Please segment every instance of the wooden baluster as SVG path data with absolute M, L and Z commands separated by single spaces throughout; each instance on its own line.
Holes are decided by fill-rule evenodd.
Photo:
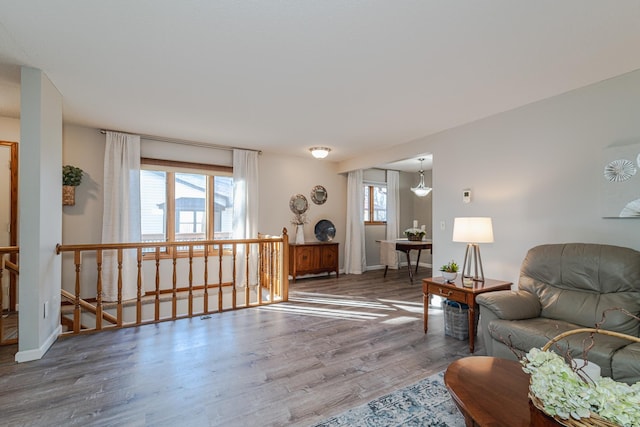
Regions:
M 280 281 L 282 290 L 282 301 L 288 301 L 289 279 L 289 260 L 290 252 L 289 254 L 288 236 L 286 228 L 283 228 L 283 240 L 280 244 L 281 252 L 282 253 L 279 276 Z
M 266 272 L 266 268 L 267 264 L 265 262 L 268 256 L 268 246 L 265 246 L 269 243 L 264 243 L 264 252 L 266 252 L 262 254 L 263 258 L 261 259 L 259 264 L 260 264 L 262 278 L 264 279 L 264 275 Z M 256 299 L 256 304 L 258 305 L 262 305 L 262 283 L 258 284 Z
M 223 296 L 222 289 L 222 276 L 223 278 L 222 271 L 223 252 L 223 248 L 222 244 L 219 244 L 218 247 L 219 270 L 218 293 L 218 312 L 222 312 L 223 307 L 222 300 Z
M 269 278 L 268 282 L 269 290 L 269 296 L 270 294 L 269 302 L 272 303 L 275 301 L 275 294 L 274 290 L 275 286 L 274 285 L 275 273 L 277 269 L 276 258 L 274 253 L 275 251 L 273 247 L 275 244 L 275 242 L 270 242 L 272 247 L 270 252 L 271 254 L 270 258 L 271 264 Z
M 208 250 L 208 245 L 204 244 L 204 292 L 203 311 L 205 315 L 209 312 L 208 307 L 208 254 L 209 248 Z
M 160 248 L 158 245 L 155 249 L 155 265 L 156 263 L 155 275 L 155 321 L 159 321 L 160 317 L 160 297 L 159 299 L 160 291 L 160 273 L 159 269 L 160 261 Z
M 245 302 L 244 306 L 247 307 L 249 306 L 249 294 L 250 290 L 249 281 L 249 258 L 247 254 L 247 259 L 246 265 L 247 269 L 246 275 L 247 273 L 247 279 L 245 283 Z M 249 244 L 247 244 L 247 252 L 248 254 L 249 248 Z
M 188 314 L 190 318 L 193 314 L 193 265 L 192 267 L 193 261 L 193 244 L 189 244 L 189 265 L 188 282 L 189 282 L 188 289 Z
M 137 291 L 136 314 L 136 325 L 142 323 L 142 248 L 138 247 L 137 250 Z
M 102 315 L 103 311 L 102 294 L 103 290 L 102 289 L 103 284 L 102 281 L 102 265 L 103 261 L 101 249 L 97 249 L 96 252 L 97 276 L 96 293 L 96 330 L 102 330 Z
M 232 285 L 232 309 L 235 310 L 236 308 L 236 294 L 237 290 L 236 286 L 237 282 L 236 278 L 237 270 L 236 259 L 237 261 L 237 243 L 234 243 L 233 246 L 232 256 L 233 260 L 233 264 Z
M 117 288 L 117 313 L 118 327 L 122 327 L 123 323 L 123 316 L 122 293 L 122 271 L 123 253 L 123 249 L 121 248 L 117 250 L 117 267 L 118 271 Z
M 76 334 L 80 332 L 81 319 L 80 298 L 80 260 L 81 258 L 79 249 L 74 252 L 75 276 L 75 281 L 74 318 L 73 327 Z
M 172 319 L 176 319 L 177 315 L 177 265 L 176 267 L 177 261 L 177 249 L 178 248 L 174 247 L 172 253 L 173 268 L 172 279 Z

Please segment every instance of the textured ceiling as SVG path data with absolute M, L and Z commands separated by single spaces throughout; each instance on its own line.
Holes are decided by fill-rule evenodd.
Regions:
M 70 0 L 0 1 L 0 115 L 19 117 L 19 66 L 24 65 L 42 69 L 64 97 L 64 122 L 159 136 L 306 156 L 308 147 L 321 144 L 332 148 L 329 161 L 345 161 L 612 77 L 640 68 L 640 3 L 636 0 L 482 0 L 381 1 L 371 0 L 280 1 Z

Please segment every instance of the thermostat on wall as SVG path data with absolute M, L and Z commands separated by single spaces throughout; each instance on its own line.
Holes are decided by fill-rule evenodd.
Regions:
M 470 203 L 471 199 L 471 191 L 470 189 L 467 189 L 463 190 L 463 202 L 466 203 Z

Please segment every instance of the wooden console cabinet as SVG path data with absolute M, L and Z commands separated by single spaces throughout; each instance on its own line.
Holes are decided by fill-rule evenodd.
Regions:
M 339 244 L 331 242 L 306 242 L 302 244 L 289 244 L 289 273 L 295 282 L 297 275 L 314 274 L 325 272 L 330 273 L 335 271 L 337 279 L 339 272 Z

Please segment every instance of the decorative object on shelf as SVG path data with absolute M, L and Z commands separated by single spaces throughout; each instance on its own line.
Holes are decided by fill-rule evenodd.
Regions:
M 491 217 L 460 217 L 454 219 L 453 233 L 452 242 L 463 242 L 467 244 L 462 270 L 463 278 L 470 277 L 475 281 L 484 282 L 484 276 L 481 258 L 480 254 L 479 243 L 492 243 L 494 240 L 493 236 L 492 221 Z M 480 273 L 478 276 L 478 267 Z M 472 265 L 473 267 L 473 276 L 472 273 Z
M 425 197 L 431 192 L 432 188 L 426 186 L 424 180 L 424 172 L 423 168 L 422 163 L 425 159 L 423 158 L 419 158 L 420 164 L 420 168 L 419 172 L 420 176 L 420 180 L 417 187 L 412 187 L 410 191 L 413 191 L 416 196 L 421 197 Z
M 601 217 L 606 218 L 640 218 L 640 213 L 637 189 L 640 182 L 640 143 L 619 145 L 615 143 L 603 149 L 600 163 L 598 167 L 599 171 Z
M 627 180 L 636 174 L 637 170 L 635 166 L 631 161 L 624 159 L 619 159 L 610 162 L 604 169 L 604 177 L 608 180 L 612 182 L 621 182 Z
M 83 174 L 83 170 L 77 167 L 69 165 L 65 165 L 62 169 L 63 198 L 63 205 L 67 206 L 71 206 L 75 205 L 75 187 L 81 184 Z
M 311 192 L 311 198 L 314 203 L 318 205 L 324 204 L 328 198 L 328 194 L 326 190 L 323 186 L 319 185 L 318 185 L 314 187 L 313 188 Z
M 322 219 L 316 224 L 314 229 L 315 235 L 318 240 L 322 242 L 332 241 L 335 236 L 336 230 L 334 225 L 331 221 L 326 219 Z
M 600 426 L 611 427 L 640 425 L 640 412 L 636 404 L 640 398 L 640 382 L 633 385 L 615 381 L 608 377 L 590 377 L 586 368 L 590 365 L 598 367 L 592 361 L 587 364 L 574 363 L 578 359 L 572 359 L 568 355 L 568 360 L 553 351 L 548 351 L 554 344 L 568 336 L 580 333 L 597 333 L 640 342 L 640 338 L 622 333 L 595 328 L 579 328 L 562 333 L 548 341 L 542 349 L 532 348 L 521 361 L 524 371 L 530 374 L 529 398 L 535 407 L 562 425 L 579 427 Z
M 458 264 L 453 260 L 450 261 L 450 262 L 444 265 L 440 268 L 440 270 L 444 279 L 448 282 L 451 283 L 456 279 L 458 270 L 459 268 Z
M 307 222 L 306 213 L 295 213 L 294 217 L 291 222 L 296 228 L 295 243 L 298 244 L 302 244 L 305 242 L 304 237 L 304 226 Z
M 298 194 L 291 197 L 289 204 L 290 209 L 293 213 L 297 215 L 301 215 L 305 213 L 308 209 L 308 202 L 305 196 L 301 194 Z
M 330 153 L 331 149 L 327 147 L 313 147 L 309 149 L 309 150 L 314 158 L 321 159 L 325 158 Z

